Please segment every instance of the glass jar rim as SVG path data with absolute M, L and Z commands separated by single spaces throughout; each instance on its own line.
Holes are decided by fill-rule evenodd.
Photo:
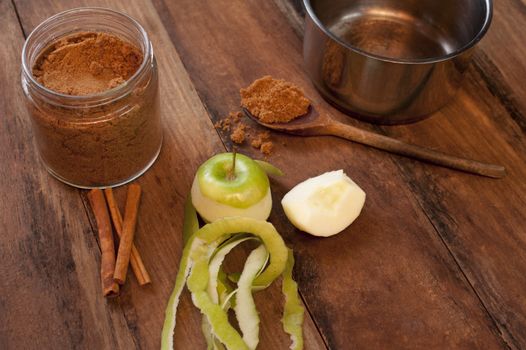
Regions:
M 27 37 L 22 50 L 22 71 L 24 76 L 28 79 L 30 84 L 46 95 L 59 98 L 67 105 L 77 105 L 86 106 L 92 103 L 98 105 L 113 101 L 118 98 L 127 93 L 129 89 L 135 85 L 151 60 L 152 59 L 153 51 L 148 35 L 144 28 L 135 19 L 128 15 L 108 8 L 100 7 L 79 7 L 60 12 L 48 18 L 39 24 Z M 143 59 L 141 64 L 133 75 L 123 83 L 113 88 L 97 93 L 85 95 L 70 95 L 58 92 L 46 87 L 36 80 L 31 69 L 28 54 L 28 46 L 32 38 L 46 29 L 48 25 L 59 19 L 77 14 L 88 13 L 92 14 L 94 12 L 111 15 L 127 21 L 140 33 L 140 39 L 144 46 Z

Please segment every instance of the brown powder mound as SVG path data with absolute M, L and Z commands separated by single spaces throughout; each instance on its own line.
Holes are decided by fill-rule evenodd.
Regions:
M 253 115 L 265 123 L 288 122 L 296 118 L 306 114 L 310 105 L 310 101 L 305 97 L 301 89 L 297 86 L 284 80 L 275 79 L 270 76 L 265 76 L 256 80 L 248 87 L 240 90 L 241 100 L 241 105 L 245 108 Z
M 232 132 L 230 136 L 231 140 L 235 143 L 237 144 L 241 144 L 245 141 L 246 133 L 245 134 L 246 125 L 243 123 L 238 123 Z
M 134 74 L 142 63 L 143 57 L 141 50 L 135 46 L 114 35 L 106 33 L 85 32 L 71 35 L 54 43 L 44 50 L 33 68 L 33 74 L 38 81 L 46 87 L 57 92 L 70 95 L 88 95 L 102 92 L 122 84 Z

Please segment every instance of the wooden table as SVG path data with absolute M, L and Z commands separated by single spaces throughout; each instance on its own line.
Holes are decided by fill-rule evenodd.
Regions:
M 446 152 L 506 166 L 509 176 L 500 180 L 488 179 L 417 162 L 331 137 L 303 138 L 272 134 L 276 147 L 270 160 L 286 172 L 285 177 L 271 181 L 275 205 L 271 219 L 297 256 L 295 274 L 307 312 L 304 328 L 307 349 L 526 349 L 526 60 L 526 3 L 522 0 L 496 0 L 493 26 L 478 48 L 462 89 L 454 101 L 430 119 L 408 126 L 379 127 L 357 122 L 332 109 L 319 97 L 302 70 L 302 18 L 299 3 L 286 1 L 182 0 L 52 1 L 0 0 L 0 104 L 1 108 L 0 137 L 0 349 L 69 349 L 158 348 L 166 301 L 173 286 L 180 256 L 183 205 L 197 166 L 213 154 L 233 148 L 227 134 L 215 131 L 213 123 L 239 108 L 238 89 L 266 73 L 300 84 L 321 110 L 358 126 Z M 112 7 L 134 16 L 150 33 L 159 64 L 165 141 L 159 160 L 139 181 L 144 190 L 136 241 L 154 283 L 140 288 L 132 275 L 118 299 L 106 300 L 101 295 L 99 276 L 100 255 L 94 221 L 86 201 L 86 192 L 65 186 L 48 175 L 39 161 L 19 82 L 20 54 L 25 37 L 39 22 L 62 10 L 83 5 Z M 316 239 L 295 230 L 287 220 L 279 203 L 282 196 L 295 184 L 313 175 L 342 168 L 368 193 L 365 207 L 359 219 L 346 231 L 330 239 Z M 287 349 L 289 342 L 279 323 L 282 303 L 278 283 L 256 297 L 262 316 L 261 349 Z M 175 340 L 178 349 L 204 349 L 199 316 L 185 292 L 180 309 Z M 257 158 L 262 156 L 248 145 L 239 150 Z M 124 189 L 117 189 L 118 199 L 123 206 Z

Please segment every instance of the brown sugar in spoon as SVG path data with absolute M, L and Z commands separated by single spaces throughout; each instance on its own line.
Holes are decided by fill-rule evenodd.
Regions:
M 286 123 L 265 123 L 252 114 L 245 108 L 243 108 L 244 113 L 250 118 L 259 124 L 270 129 L 295 135 L 306 136 L 317 136 L 328 135 L 335 136 L 369 146 L 392 153 L 416 159 L 449 168 L 493 178 L 503 178 L 507 172 L 503 166 L 485 163 L 453 156 L 422 147 L 405 143 L 399 140 L 342 123 L 325 114 L 318 113 L 314 107 L 310 106 L 308 111 L 305 115 Z

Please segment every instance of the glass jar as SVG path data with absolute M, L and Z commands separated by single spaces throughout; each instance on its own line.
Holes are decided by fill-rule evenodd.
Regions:
M 72 186 L 83 188 L 101 188 L 121 185 L 140 176 L 153 164 L 159 154 L 162 142 L 162 134 L 159 103 L 157 66 L 151 43 L 146 32 L 135 20 L 124 14 L 103 8 L 79 8 L 60 13 L 41 23 L 28 37 L 22 51 L 22 84 L 38 150 L 44 165 L 50 173 L 60 180 Z M 143 60 L 136 72 L 122 84 L 99 93 L 79 96 L 63 94 L 47 88 L 37 81 L 32 71 L 42 52 L 62 38 L 76 33 L 108 33 L 134 45 L 142 51 Z

